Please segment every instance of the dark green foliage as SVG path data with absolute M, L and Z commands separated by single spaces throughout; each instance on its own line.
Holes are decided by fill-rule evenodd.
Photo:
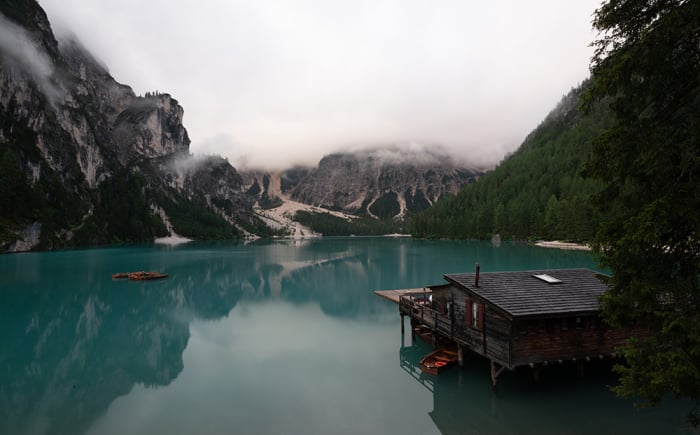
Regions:
M 182 236 L 198 239 L 210 240 L 231 239 L 236 239 L 240 237 L 238 230 L 224 219 L 206 207 L 205 204 L 199 204 L 193 200 L 187 200 L 179 195 L 174 193 L 168 195 L 161 193 L 155 194 L 156 202 L 162 207 L 169 218 L 175 232 Z
M 409 213 L 413 213 L 425 210 L 429 208 L 431 204 L 426 197 L 424 192 L 418 188 L 415 193 L 416 194 L 412 194 L 411 189 L 407 189 L 404 196 L 406 200 L 406 208 Z
M 498 167 L 483 176 L 475 183 L 466 187 L 459 193 L 441 200 L 432 208 L 414 217 L 411 232 L 415 237 L 487 238 L 494 234 L 517 239 L 538 238 L 584 241 L 592 239 L 596 223 L 588 198 L 599 186 L 598 182 L 583 178 L 580 171 L 592 148 L 592 140 L 612 122 L 610 112 L 602 105 L 598 105 L 584 117 L 578 111 L 579 98 L 587 83 L 568 94 L 545 121 L 532 132 L 517 151 L 500 163 Z
M 32 190 L 28 180 L 21 168 L 19 160 L 15 152 L 9 148 L 3 147 L 0 156 L 0 221 L 20 220 L 24 221 L 32 218 L 32 210 L 35 205 L 35 201 L 32 201 Z
M 0 203 L 0 246 L 16 239 L 15 232 L 34 222 L 41 223 L 41 237 L 39 248 L 50 249 L 60 245 L 55 233 L 60 229 L 71 228 L 79 223 L 87 208 L 80 197 L 85 193 L 82 182 L 84 178 L 76 163 L 67 157 L 74 150 L 69 145 L 61 149 L 63 153 L 51 156 L 57 160 L 65 163 L 65 173 L 59 175 L 49 166 L 36 146 L 37 134 L 30 126 L 28 116 L 17 109 L 16 101 L 12 97 L 5 108 L 0 108 L 0 130 L 7 141 L 0 145 Z M 48 139 L 57 143 L 66 143 L 61 129 L 56 126 L 55 116 L 49 112 L 42 130 Z M 30 166 L 38 170 L 38 180 L 31 181 L 28 176 Z M 73 185 L 69 189 L 66 185 Z
M 400 206 L 398 202 L 398 195 L 394 192 L 389 191 L 385 193 L 370 205 L 369 212 L 375 216 L 383 220 L 387 219 L 391 219 L 398 215 L 400 211 Z
M 648 325 L 651 336 L 630 342 L 624 349 L 626 364 L 617 368 L 621 375 L 621 384 L 614 390 L 623 396 L 642 397 L 650 404 L 658 403 L 667 392 L 697 400 L 700 394 L 700 141 L 700 1 L 625 0 L 607 2 L 596 11 L 594 25 L 601 33 L 592 67 L 596 81 L 587 96 L 589 105 L 609 96 L 616 97 L 612 106 L 618 121 L 597 140 L 587 171 L 605 184 L 594 200 L 601 218 L 594 245 L 603 266 L 611 270 L 610 290 L 602 301 L 603 314 L 608 322 L 617 326 Z
M 388 234 L 401 233 L 406 231 L 402 224 L 389 220 L 382 221 L 370 218 L 357 218 L 350 221 L 332 215 L 328 213 L 315 213 L 303 211 L 298 211 L 295 215 L 294 220 L 325 236 L 373 235 L 383 235 Z
M 237 221 L 238 226 L 249 233 L 262 237 L 284 236 L 288 235 L 288 230 L 284 228 L 275 229 L 270 227 L 265 224 L 262 220 L 255 216 L 246 221 L 241 219 Z
M 256 180 L 247 191 L 246 193 L 249 195 L 253 196 L 257 196 L 262 190 L 260 186 Z
M 145 193 L 143 180 L 139 175 L 128 172 L 126 169 L 122 169 L 100 185 L 95 194 L 95 207 L 92 214 L 76 232 L 75 237 L 75 244 L 101 244 L 119 242 L 138 242 L 149 241 L 156 237 L 166 235 L 167 231 L 162 221 L 151 212 Z
M 283 204 L 283 201 L 279 198 L 275 196 L 271 197 L 266 192 L 262 196 L 258 202 L 258 203 L 262 209 L 270 209 L 275 208 Z

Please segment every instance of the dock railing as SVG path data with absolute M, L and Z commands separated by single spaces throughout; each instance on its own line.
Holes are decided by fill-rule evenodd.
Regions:
M 433 376 L 425 375 L 420 368 L 419 363 L 420 359 L 424 355 L 424 351 L 420 348 L 415 346 L 410 346 L 400 348 L 400 367 L 413 378 L 431 392 L 434 392 L 435 379 Z
M 428 291 L 424 292 L 414 292 L 400 296 L 399 303 L 400 313 L 407 315 L 433 330 L 439 332 L 441 335 L 452 338 L 453 334 L 453 322 L 451 317 L 443 314 L 432 308 L 432 302 L 431 298 L 432 292 Z

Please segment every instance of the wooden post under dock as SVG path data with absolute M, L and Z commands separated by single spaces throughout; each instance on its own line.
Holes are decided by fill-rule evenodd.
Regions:
M 491 364 L 490 365 L 491 369 L 491 373 L 492 387 L 495 390 L 497 387 L 497 378 L 499 374 L 503 371 L 505 367 L 501 366 L 497 363 L 495 361 L 491 360 Z
M 643 327 L 627 328 L 613 328 L 600 319 L 598 309 L 598 297 L 608 289 L 599 272 L 588 269 L 546 269 L 500 272 L 481 272 L 477 266 L 475 273 L 459 273 L 442 275 L 446 283 L 417 288 L 394 290 L 376 290 L 375 294 L 398 305 L 402 323 L 402 337 L 405 332 L 405 316 L 409 317 L 412 337 L 418 335 L 428 341 L 448 343 L 457 348 L 457 359 L 463 365 L 466 351 L 489 359 L 492 384 L 496 389 L 498 377 L 504 369 L 513 370 L 518 367 L 530 366 L 535 383 L 539 380 L 541 368 L 555 364 L 574 363 L 580 377 L 584 376 L 584 364 L 594 358 L 616 357 L 615 349 L 632 337 L 643 337 L 646 333 Z M 567 343 L 577 343 L 573 347 Z

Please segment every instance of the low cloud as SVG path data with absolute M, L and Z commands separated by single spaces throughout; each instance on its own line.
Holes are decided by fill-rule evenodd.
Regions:
M 129 85 L 139 94 L 152 89 L 168 90 L 182 105 L 193 152 L 222 154 L 237 167 L 280 169 L 297 164 L 314 165 L 326 154 L 385 144 L 441 144 L 450 154 L 479 166 L 495 165 L 540 123 L 565 92 L 587 77 L 592 42 L 591 15 L 601 0 L 569 2 L 558 0 L 500 0 L 493 2 L 402 0 L 375 1 L 307 0 L 294 1 L 204 0 L 163 9 L 162 3 L 137 0 L 41 0 L 53 24 L 60 23 L 73 30 L 93 53 L 105 60 L 116 79 Z
M 34 38 L 25 30 L 0 14 L 0 49 L 3 59 L 29 75 L 49 101 L 54 104 L 63 97 L 62 90 L 53 82 L 54 67 L 49 57 Z
M 462 161 L 455 158 L 453 154 L 440 145 L 411 142 L 409 143 L 375 147 L 350 149 L 349 152 L 356 153 L 361 157 L 369 157 L 374 161 L 375 165 L 380 166 L 385 164 L 394 165 L 409 164 L 419 166 L 445 165 L 452 164 L 456 166 L 460 166 L 465 165 L 470 166 L 470 162 Z
M 188 155 L 174 159 L 172 162 L 172 167 L 176 172 L 181 173 L 190 174 L 198 171 L 200 168 L 213 160 L 224 159 L 217 155 L 212 155 L 196 154 L 194 155 Z

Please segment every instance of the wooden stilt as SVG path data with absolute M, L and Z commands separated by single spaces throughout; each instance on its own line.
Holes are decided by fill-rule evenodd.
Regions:
M 503 371 L 504 367 L 500 365 L 492 360 L 491 363 L 491 373 L 492 387 L 495 391 L 497 387 L 497 378 L 499 374 Z
M 458 362 L 460 367 L 463 367 L 464 363 L 464 356 L 463 347 L 460 345 L 458 345 Z
M 405 332 L 404 319 L 404 315 L 402 314 L 400 315 L 401 321 L 401 334 L 403 338 Z
M 410 318 L 411 334 L 412 342 L 410 343 L 414 344 L 416 340 L 416 332 L 415 334 L 416 328 L 416 323 L 414 323 L 414 319 L 412 318 Z

